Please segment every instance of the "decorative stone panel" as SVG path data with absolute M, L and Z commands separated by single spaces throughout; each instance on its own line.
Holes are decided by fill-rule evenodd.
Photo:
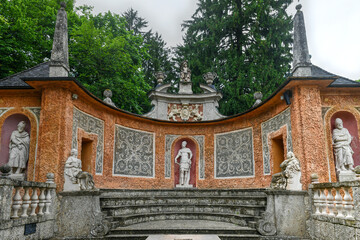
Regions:
M 291 121 L 290 108 L 288 108 L 272 118 L 267 121 L 266 121 L 261 124 L 262 140 L 263 160 L 264 174 L 268 176 L 271 172 L 270 167 L 270 152 L 268 140 L 268 136 L 269 134 L 278 130 L 283 126 L 285 125 L 287 129 L 287 151 L 293 151 L 292 142 L 291 125 Z
M 323 107 L 321 108 L 322 112 L 322 118 L 324 121 L 325 116 L 329 109 L 331 109 L 331 107 Z
M 23 109 L 27 109 L 29 111 L 36 117 L 37 123 L 39 126 L 40 118 L 41 107 L 26 107 Z
M 215 178 L 231 178 L 250 177 L 254 177 L 254 164 L 253 141 L 252 128 L 248 128 L 240 130 L 226 133 L 216 134 L 215 137 Z
M 13 108 L 0 108 L 0 117 L 6 112 L 11 109 Z
M 141 177 L 148 177 L 150 178 L 155 177 L 155 148 L 154 133 L 136 130 L 127 128 L 122 126 L 116 125 L 115 130 L 114 160 L 113 171 L 114 175 L 124 176 Z
M 83 129 L 85 132 L 95 134 L 99 137 L 98 138 L 96 149 L 95 174 L 102 174 L 103 168 L 104 143 L 104 122 L 101 120 L 83 112 L 75 108 L 74 107 L 73 114 L 73 123 L 72 144 L 72 148 L 78 149 L 77 133 L 79 128 Z
M 175 139 L 176 139 L 181 136 L 179 135 L 166 135 L 165 138 L 165 178 L 171 178 L 171 166 L 172 162 L 171 155 L 171 147 Z M 205 165 L 204 152 L 204 148 L 205 136 L 201 135 L 198 135 L 194 136 L 190 136 L 192 137 L 196 140 L 199 146 L 199 179 L 205 179 Z

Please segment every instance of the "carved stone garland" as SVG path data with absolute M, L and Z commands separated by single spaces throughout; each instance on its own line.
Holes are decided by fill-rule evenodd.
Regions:
M 200 104 L 194 104 L 196 105 L 190 104 L 183 104 L 179 105 L 175 104 L 168 104 L 168 119 L 170 120 L 177 121 L 177 117 L 184 121 L 192 120 L 193 121 L 201 121 L 203 118 L 203 113 L 200 109 Z

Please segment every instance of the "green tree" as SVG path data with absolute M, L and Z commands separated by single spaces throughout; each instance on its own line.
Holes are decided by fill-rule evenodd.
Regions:
M 95 16 L 91 14 L 91 9 L 87 7 L 82 7 L 80 16 L 78 20 L 78 25 L 74 26 L 70 32 L 70 65 L 75 76 L 84 86 L 97 96 L 102 98 L 102 92 L 109 87 L 113 92 L 113 102 L 120 108 L 132 112 L 140 114 L 148 110 L 150 106 L 146 93 L 151 88 L 144 79 L 142 67 L 142 58 L 147 55 L 147 50 L 143 44 L 143 38 L 139 35 L 135 35 L 126 29 L 126 22 L 124 18 L 119 15 L 109 12 Z
M 0 79 L 12 74 L 22 71 L 44 61 L 46 59 L 50 58 L 56 15 L 59 5 L 60 0 L 12 0 L 10 1 L 0 1 Z M 73 8 L 74 0 L 67 0 L 67 11 L 71 12 Z
M 168 47 L 167 47 L 161 35 L 156 32 L 155 33 L 151 30 L 147 31 L 144 30 L 148 27 L 148 22 L 143 18 L 138 15 L 138 12 L 131 8 L 121 15 L 126 19 L 126 30 L 131 31 L 136 35 L 141 35 L 144 39 L 143 43 L 147 50 L 148 56 L 143 56 L 142 64 L 144 71 L 145 78 L 148 84 L 153 88 L 157 85 L 154 73 L 158 71 L 162 71 L 166 73 L 167 77 L 164 82 L 169 82 L 176 77 L 174 70 L 174 63 L 171 58 L 172 50 Z
M 220 104 L 220 111 L 227 116 L 247 110 L 253 103 L 253 94 L 258 91 L 262 92 L 264 97 L 268 97 L 285 79 L 285 75 L 289 72 L 291 59 L 290 48 L 292 41 L 290 32 L 292 28 L 291 17 L 287 15 L 285 10 L 293 0 L 199 0 L 198 7 L 191 20 L 184 22 L 183 28 L 186 32 L 184 39 L 184 44 L 177 47 L 176 56 L 178 61 L 188 59 L 192 73 L 192 78 L 195 85 L 202 81 L 202 74 L 209 71 L 215 71 L 219 77 L 214 83 L 217 88 L 222 91 L 224 96 Z M 195 87 L 194 91 L 199 93 L 200 89 Z

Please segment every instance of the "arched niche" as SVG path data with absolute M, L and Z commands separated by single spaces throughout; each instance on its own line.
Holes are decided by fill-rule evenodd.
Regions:
M 354 166 L 360 165 L 360 143 L 359 139 L 357 122 L 355 117 L 352 113 L 345 111 L 341 111 L 334 113 L 331 117 L 330 121 L 331 127 L 331 136 L 332 138 L 332 134 L 334 127 L 335 129 L 335 119 L 338 118 L 342 119 L 343 123 L 343 127 L 347 129 L 352 137 L 353 137 L 352 141 L 350 145 L 354 152 L 353 154 Z
M 173 145 L 173 156 L 172 160 L 173 162 L 176 156 L 177 156 L 178 152 L 182 147 L 182 142 L 186 140 L 187 144 L 186 147 L 190 149 L 191 150 L 193 155 L 191 160 L 192 162 L 190 170 L 190 179 L 189 184 L 193 185 L 193 187 L 196 187 L 197 171 L 196 172 L 197 167 L 198 155 L 198 148 L 196 143 L 193 139 L 185 137 L 186 138 L 180 138 L 175 141 Z M 174 188 L 179 182 L 180 166 L 174 162 Z M 179 163 L 180 161 L 181 156 L 177 159 Z
M 8 162 L 9 158 L 9 148 L 10 138 L 13 131 L 17 129 L 17 126 L 20 121 L 24 121 L 26 124 L 25 130 L 29 135 L 31 138 L 30 134 L 31 130 L 31 125 L 30 121 L 28 117 L 22 114 L 12 114 L 6 118 L 1 128 L 1 135 L 0 156 L 0 166 Z

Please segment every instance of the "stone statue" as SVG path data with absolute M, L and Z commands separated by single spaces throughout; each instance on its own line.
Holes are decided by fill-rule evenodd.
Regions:
M 65 164 L 65 175 L 69 177 L 69 178 L 73 184 L 77 184 L 78 182 L 77 176 L 82 170 L 82 164 L 81 160 L 77 158 L 78 152 L 76 149 L 72 149 L 71 152 L 70 156 L 67 160 Z
M 30 138 L 28 133 L 24 130 L 26 125 L 25 121 L 20 121 L 17 126 L 17 130 L 13 131 L 11 135 L 9 147 L 9 160 L 8 164 L 11 168 L 11 174 L 20 174 L 24 172 L 29 156 L 29 150 Z
M 112 107 L 116 107 L 116 106 L 111 99 L 112 95 L 112 91 L 110 89 L 106 89 L 103 93 L 103 94 L 105 98 L 103 101 L 109 105 L 114 106 Z
M 177 156 L 175 158 L 175 163 L 180 165 L 179 184 L 177 187 L 192 187 L 192 185 L 189 185 L 190 177 L 191 161 L 192 155 L 193 155 L 191 150 L 190 149 L 186 147 L 187 143 L 188 142 L 184 141 L 182 143 L 182 147 L 178 152 Z M 177 160 L 180 156 L 181 158 L 180 162 L 177 161 Z
M 191 71 L 188 67 L 188 63 L 186 60 L 182 62 L 181 65 L 180 81 L 183 82 L 190 83 L 191 81 Z
M 256 100 L 252 107 L 255 107 L 261 104 L 262 102 L 262 100 L 261 100 L 263 96 L 264 95 L 260 92 L 255 92 L 254 95 L 254 99 Z
M 302 190 L 302 184 L 300 183 L 301 175 L 301 171 L 300 164 L 299 160 L 295 157 L 294 153 L 290 151 L 290 152 L 287 153 L 287 159 L 283 161 L 280 165 L 280 166 L 283 171 L 284 175 L 286 179 L 286 189 L 289 190 Z
M 94 190 L 95 188 L 95 184 L 93 180 L 93 177 L 90 173 L 82 171 L 77 174 L 77 178 L 79 182 L 80 188 L 80 190 Z
M 89 173 L 84 171 L 82 171 L 82 164 L 81 160 L 77 158 L 78 153 L 77 149 L 72 149 L 70 155 L 65 164 L 65 168 L 64 173 L 65 176 L 64 191 L 70 191 L 89 190 L 93 190 L 95 189 L 95 185 L 93 180 L 93 176 Z
M 347 129 L 343 127 L 343 122 L 340 118 L 336 118 L 335 123 L 335 128 L 333 131 L 333 135 L 332 140 L 334 152 L 336 163 L 336 168 L 338 173 L 348 171 L 354 171 L 354 166 L 353 168 L 354 163 L 352 155 L 354 153 L 351 147 L 350 146 L 351 140 L 352 142 L 352 137 Z
M 271 183 L 270 188 L 276 189 L 291 190 L 302 190 L 302 185 L 300 181 L 301 177 L 301 171 L 300 164 L 299 160 L 295 157 L 294 153 L 290 151 L 290 152 L 287 153 L 287 159 L 283 161 L 280 165 L 282 172 L 274 174 L 273 174 Z

